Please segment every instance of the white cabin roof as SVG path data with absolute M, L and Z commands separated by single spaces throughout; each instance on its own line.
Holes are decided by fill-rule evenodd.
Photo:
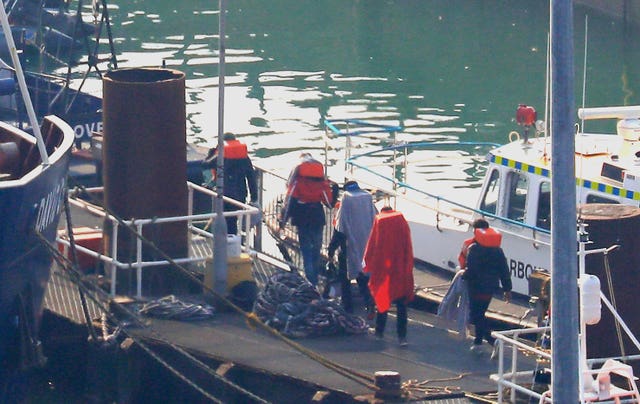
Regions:
M 640 142 L 625 140 L 620 136 L 609 134 L 577 134 L 575 138 L 575 158 L 576 182 L 577 186 L 594 190 L 617 197 L 640 201 L 640 158 L 635 154 L 640 152 Z M 512 142 L 491 151 L 488 157 L 491 163 L 506 166 L 521 171 L 550 178 L 551 166 L 551 138 L 539 137 L 531 140 L 526 144 L 520 141 Z

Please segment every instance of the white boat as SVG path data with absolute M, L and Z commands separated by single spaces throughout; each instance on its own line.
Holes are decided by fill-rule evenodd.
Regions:
M 535 132 L 530 138 L 524 134 L 535 124 L 530 120 L 525 123 L 523 133 L 511 132 L 508 144 L 500 146 L 454 142 L 422 143 L 397 143 L 355 156 L 347 149 L 347 176 L 391 197 L 396 208 L 403 212 L 410 224 L 416 261 L 452 272 L 459 270 L 457 259 L 463 240 L 471 236 L 470 225 L 475 218 L 483 217 L 503 233 L 503 246 L 511 271 L 514 293 L 529 295 L 529 279 L 534 271 L 550 270 L 551 154 L 551 138 L 545 135 L 542 122 L 537 122 Z M 640 206 L 640 106 L 579 109 L 578 117 L 582 119 L 617 119 L 617 134 L 587 133 L 580 131 L 575 134 L 576 203 L 611 203 Z M 348 120 L 327 122 L 329 136 L 346 136 L 348 146 L 351 136 L 364 133 L 356 127 L 363 122 Z M 456 170 L 465 186 L 444 188 L 433 173 L 438 173 L 443 164 L 448 164 Z M 485 174 L 475 185 L 468 177 L 468 170 Z M 480 151 L 487 151 L 485 165 L 479 163 Z M 398 128 L 389 127 L 388 132 L 395 134 Z M 444 156 L 445 162 L 438 160 Z

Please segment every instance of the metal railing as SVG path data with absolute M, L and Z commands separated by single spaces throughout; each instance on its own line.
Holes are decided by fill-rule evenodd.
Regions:
M 105 220 L 108 225 L 104 228 L 109 228 L 108 233 L 102 235 L 112 240 L 107 251 L 101 252 L 76 244 L 75 247 L 78 251 L 104 263 L 107 275 L 110 280 L 110 295 L 115 297 L 117 281 L 117 269 L 126 268 L 135 270 L 136 276 L 136 297 L 142 297 L 143 269 L 172 264 L 168 259 L 153 260 L 143 259 L 143 239 L 142 235 L 146 226 L 167 223 L 187 222 L 188 246 L 194 241 L 194 237 L 212 241 L 214 236 L 206 224 L 212 222 L 217 217 L 215 213 L 194 214 L 194 193 L 200 193 L 212 199 L 218 196 L 215 192 L 201 186 L 188 182 L 188 214 L 184 216 L 153 218 L 143 218 L 123 220 L 81 199 L 75 198 L 68 198 L 71 204 Z M 251 251 L 254 244 L 251 230 L 250 217 L 259 213 L 259 208 L 225 197 L 223 201 L 237 206 L 240 210 L 224 212 L 224 217 L 236 216 L 243 224 L 240 236 L 245 240 L 244 251 Z M 126 226 L 133 230 L 136 235 L 135 260 L 131 262 L 125 262 L 117 259 L 120 248 L 118 241 L 118 235 L 122 226 Z M 210 257 L 192 255 L 189 247 L 187 256 L 172 258 L 173 263 L 181 265 L 196 264 L 206 261 Z M 68 248 L 71 244 L 66 237 L 58 237 L 58 243 Z M 103 191 L 103 187 L 87 189 L 88 193 L 98 193 Z

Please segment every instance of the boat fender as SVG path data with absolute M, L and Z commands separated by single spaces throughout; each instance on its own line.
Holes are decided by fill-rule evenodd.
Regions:
M 495 229 L 490 227 L 485 229 L 480 228 L 474 229 L 474 237 L 476 242 L 481 245 L 485 247 L 500 247 L 501 243 L 502 235 L 500 232 Z
M 0 79 L 0 96 L 10 95 L 15 93 L 16 91 L 16 82 L 14 78 L 4 78 Z
M 586 324 L 590 325 L 597 324 L 601 318 L 600 280 L 596 275 L 586 274 L 580 278 L 580 303 L 583 320 Z

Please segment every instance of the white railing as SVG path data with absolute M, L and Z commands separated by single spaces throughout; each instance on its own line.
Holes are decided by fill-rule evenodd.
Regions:
M 534 327 L 536 328 L 519 329 L 503 331 L 495 331 L 491 334 L 497 339 L 498 359 L 498 373 L 490 375 L 490 378 L 498 383 L 498 404 L 503 402 L 503 388 L 509 388 L 511 392 L 510 400 L 511 404 L 516 402 L 516 393 L 519 392 L 539 400 L 542 398 L 542 393 L 537 392 L 529 387 L 535 375 L 536 369 L 523 369 L 524 366 L 528 366 L 530 364 L 522 365 L 521 357 L 535 357 L 540 361 L 546 361 L 550 363 L 551 359 L 551 354 L 550 350 L 546 350 L 532 345 L 531 336 L 537 337 L 546 333 L 550 333 L 550 327 Z M 511 366 L 508 372 L 505 372 L 505 351 L 509 349 L 511 352 Z
M 495 331 L 491 334 L 497 339 L 498 373 L 490 375 L 491 380 L 498 382 L 497 403 L 514 403 L 523 401 L 517 399 L 516 394 L 520 393 L 540 403 L 553 403 L 550 391 L 546 386 L 542 392 L 534 390 L 536 384 L 534 380 L 538 371 L 550 376 L 550 366 L 552 358 L 551 350 L 532 345 L 531 336 L 537 337 L 545 334 L 550 338 L 551 326 L 533 328 L 502 331 Z M 640 355 L 628 355 L 605 358 L 596 358 L 588 359 L 583 363 L 580 376 L 583 378 L 584 390 L 581 395 L 582 402 L 599 401 L 597 397 L 610 402 L 615 401 L 613 396 L 608 392 L 599 391 L 598 386 L 593 384 L 595 377 L 602 373 L 605 368 L 593 368 L 608 362 L 616 363 L 620 367 L 627 366 L 618 363 L 618 361 L 635 361 L 640 359 Z M 633 396 L 634 388 L 623 392 L 625 396 Z M 537 362 L 535 368 L 531 368 L 531 358 L 536 358 Z M 636 394 L 633 400 L 622 400 L 626 402 L 637 402 L 637 389 L 634 390 Z M 506 388 L 510 392 L 507 402 L 504 396 Z M 510 368 L 506 369 L 509 358 L 508 352 L 510 352 Z M 631 373 L 629 378 L 634 379 Z
M 144 260 L 142 252 L 143 242 L 142 237 L 144 226 L 166 223 L 187 222 L 189 247 L 193 241 L 194 235 L 207 239 L 213 240 L 214 234 L 206 229 L 198 228 L 197 224 L 212 222 L 216 217 L 216 213 L 193 214 L 194 193 L 199 192 L 212 198 L 212 203 L 217 194 L 209 189 L 188 182 L 188 215 L 184 216 L 153 218 L 144 218 L 129 220 L 122 220 L 82 199 L 70 197 L 69 202 L 80 209 L 109 222 L 110 235 L 105 234 L 103 229 L 103 236 L 109 237 L 112 242 L 108 252 L 102 253 L 80 245 L 74 245 L 77 251 L 88 255 L 105 264 L 106 272 L 110 279 L 110 295 L 115 297 L 117 280 L 117 268 L 131 268 L 136 270 L 136 297 L 142 297 L 142 273 L 144 268 L 172 264 L 167 260 Z M 123 262 L 117 259 L 119 250 L 118 241 L 118 234 L 121 224 L 135 229 L 137 236 L 136 241 L 135 262 Z M 224 217 L 236 216 L 243 224 L 242 234 L 250 247 L 251 226 L 250 221 L 251 216 L 260 213 L 258 208 L 224 197 L 224 201 L 237 206 L 240 210 L 224 212 Z M 189 251 L 189 256 L 172 258 L 173 262 L 180 265 L 203 262 L 212 257 L 191 256 Z M 58 236 L 58 243 L 68 248 L 71 244 L 67 238 Z M 91 188 L 86 191 L 92 193 L 102 192 L 103 188 Z M 245 246 L 245 251 L 250 248 Z

